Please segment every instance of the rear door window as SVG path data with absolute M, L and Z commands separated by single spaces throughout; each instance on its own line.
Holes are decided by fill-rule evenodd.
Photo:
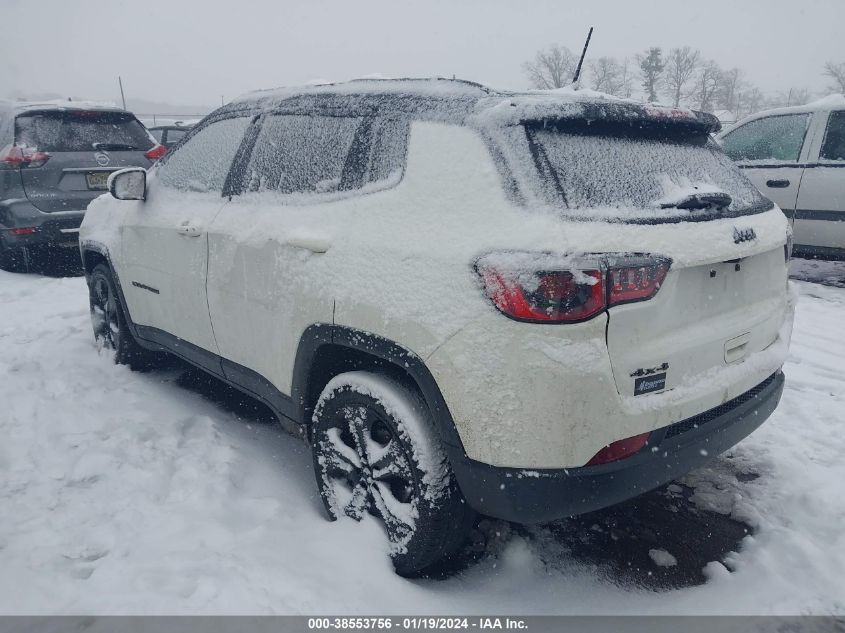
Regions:
M 160 181 L 166 186 L 177 189 L 201 192 L 221 192 L 236 153 L 240 146 L 247 128 L 251 122 L 251 117 L 236 117 L 217 121 L 206 126 L 199 130 L 183 144 L 157 164 L 156 168 Z
M 798 162 L 810 118 L 807 113 L 772 116 L 752 121 L 732 131 L 723 138 L 722 146 L 726 154 L 736 161 L 779 161 Z
M 824 160 L 837 161 L 845 161 L 845 111 L 837 111 L 830 114 L 826 131 L 820 154 L 820 158 Z
M 146 151 L 152 148 L 154 143 L 147 130 L 133 115 L 123 112 L 91 111 L 47 111 L 30 113 L 18 116 L 15 122 L 15 141 L 18 145 L 36 148 L 41 151 L 52 152 L 84 152 L 101 150 L 110 151 Z
M 244 190 L 252 192 L 274 191 L 284 194 L 321 194 L 339 191 L 346 161 L 363 118 L 301 115 L 270 115 L 264 121 L 244 175 Z

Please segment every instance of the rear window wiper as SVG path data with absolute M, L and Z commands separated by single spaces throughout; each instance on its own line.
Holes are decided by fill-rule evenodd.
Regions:
M 135 145 L 116 143 L 104 143 L 98 142 L 96 143 L 92 143 L 92 147 L 97 150 L 112 151 L 135 151 L 141 149 Z
M 680 199 L 667 203 L 661 204 L 660 208 L 666 209 L 673 208 L 689 210 L 702 210 L 709 209 L 721 211 L 729 207 L 733 200 L 729 194 L 722 192 L 707 192 L 705 193 L 693 193 L 682 196 Z

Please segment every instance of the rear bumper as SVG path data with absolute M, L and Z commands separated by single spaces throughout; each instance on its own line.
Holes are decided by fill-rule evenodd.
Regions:
M 763 382 L 740 396 L 704 413 L 652 432 L 647 446 L 634 456 L 612 463 L 580 468 L 534 470 L 497 467 L 472 460 L 463 455 L 452 457 L 452 466 L 461 489 L 470 505 L 483 514 L 520 523 L 544 522 L 597 510 L 637 496 L 679 477 L 732 447 L 762 424 L 776 408 L 784 388 L 784 376 L 779 370 Z
M 817 246 L 798 244 L 793 245 L 792 256 L 809 259 L 816 259 L 832 261 L 845 261 L 845 248 Z
M 47 214 L 40 211 L 28 203 L 12 205 L 4 210 L 4 220 L 0 227 L 0 247 L 7 249 L 13 249 L 23 247 L 50 245 L 74 247 L 78 246 L 78 233 L 85 211 L 73 211 Z M 14 229 L 31 229 L 30 233 L 16 234 L 10 231 Z

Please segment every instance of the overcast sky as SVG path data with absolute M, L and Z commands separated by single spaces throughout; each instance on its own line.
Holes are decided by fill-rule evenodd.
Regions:
M 122 74 L 127 96 L 179 104 L 216 104 L 252 89 L 301 84 L 313 79 L 342 80 L 375 73 L 391 76 L 457 76 L 504 88 L 528 87 L 520 65 L 540 48 L 557 42 L 579 51 L 590 24 L 596 28 L 588 57 L 632 55 L 647 47 L 691 45 L 724 67 L 740 66 L 763 91 L 772 92 L 797 87 L 821 92 L 828 83 L 821 73 L 825 60 L 845 61 L 845 0 L 526 0 L 518 1 L 373 0 L 0 0 L 0 95 L 50 93 L 119 101 L 117 76 Z

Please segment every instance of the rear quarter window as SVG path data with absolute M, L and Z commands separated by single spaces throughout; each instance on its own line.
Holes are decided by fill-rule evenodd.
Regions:
M 820 155 L 820 159 L 834 161 L 845 161 L 845 111 L 835 111 L 830 114 Z
M 18 145 L 36 148 L 48 152 L 83 152 L 101 150 L 126 151 L 146 151 L 152 148 L 154 143 L 147 130 L 133 115 L 123 112 L 81 111 L 50 111 L 18 115 L 15 122 L 15 141 Z

